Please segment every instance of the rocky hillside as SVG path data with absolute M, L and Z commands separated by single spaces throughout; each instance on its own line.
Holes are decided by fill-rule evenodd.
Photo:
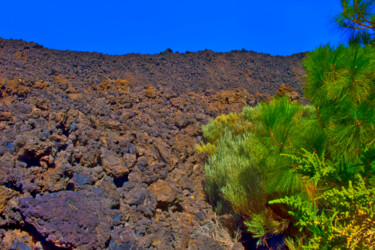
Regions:
M 284 82 L 289 84 L 298 92 L 302 91 L 300 82 L 303 72 L 300 64 L 303 54 L 286 57 L 275 57 L 243 51 L 220 53 L 209 51 L 182 54 L 166 51 L 157 55 L 134 55 L 114 56 L 92 53 L 50 50 L 34 43 L 0 39 L 0 248 L 5 249 L 134 249 L 212 249 L 243 248 L 241 243 L 235 244 L 236 227 L 231 216 L 216 216 L 208 202 L 204 192 L 204 157 L 196 152 L 195 147 L 202 139 L 200 126 L 221 113 L 240 111 L 244 105 L 254 105 L 257 101 L 269 98 Z
M 150 84 L 156 87 L 169 88 L 178 93 L 191 91 L 200 92 L 212 89 L 216 91 L 223 90 L 230 90 L 235 88 L 244 87 L 251 95 L 257 92 L 273 94 L 281 84 L 288 84 L 300 93 L 300 79 L 303 73 L 300 64 L 304 54 L 297 54 L 286 57 L 277 56 L 273 57 L 269 55 L 245 51 L 233 51 L 229 53 L 217 53 L 207 50 L 194 53 L 173 53 L 170 49 L 157 55 L 147 55 L 131 54 L 120 56 L 113 56 L 95 53 L 49 50 L 38 44 L 0 39 L 0 75 L 9 79 L 22 77 L 22 79 L 34 81 L 41 79 L 51 81 L 55 75 L 72 76 L 71 83 L 81 87 L 95 86 L 106 78 L 115 79 L 127 79 L 132 81 L 136 87 L 143 87 Z

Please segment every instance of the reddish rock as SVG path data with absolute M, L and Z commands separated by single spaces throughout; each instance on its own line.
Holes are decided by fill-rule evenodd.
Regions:
M 16 95 L 25 99 L 30 92 L 30 88 L 26 86 L 26 83 L 21 79 L 15 79 L 11 80 L 4 78 L 0 78 L 0 98 L 4 98 L 8 96 Z
M 102 157 L 102 164 L 105 172 L 109 175 L 115 177 L 113 178 L 118 178 L 128 173 L 130 169 L 128 169 L 132 166 L 128 166 L 120 157 L 110 154 L 109 155 L 103 156 Z
M 12 114 L 9 112 L 0 112 L 0 121 L 10 121 L 12 118 Z
M 78 161 L 79 159 L 80 164 L 87 167 L 94 167 L 98 165 L 100 160 L 100 150 L 97 144 L 89 144 L 81 149 L 81 151 L 78 147 L 77 150 L 75 152 L 75 157 Z
M 137 157 L 133 154 L 125 153 L 122 158 L 123 161 L 126 165 L 129 168 L 133 167 L 135 165 Z
M 18 156 L 18 160 L 25 162 L 28 166 L 40 166 L 42 165 L 47 168 L 47 167 L 51 167 L 53 163 L 53 159 L 49 158 L 54 156 L 56 150 L 53 143 L 48 141 L 46 142 L 41 141 L 37 138 L 33 137 L 31 138 L 30 138 L 25 142 L 25 146 L 19 151 Z
M 161 161 L 162 160 L 167 163 L 170 163 L 171 153 L 169 147 L 164 141 L 159 138 L 157 138 L 155 142 L 155 145 L 161 157 Z
M 163 180 L 159 180 L 155 183 L 151 184 L 149 188 L 156 197 L 156 198 L 158 202 L 159 206 L 167 206 L 175 200 L 175 196 L 174 192 L 167 182 Z
M 41 249 L 41 245 L 39 241 L 36 245 L 34 241 L 32 235 L 24 231 L 18 230 L 20 229 L 14 229 L 16 230 L 3 231 L 5 230 L 0 230 L 0 248 L 3 249 Z
M 7 188 L 3 186 L 0 186 L 0 214 L 4 214 L 3 213 L 6 209 L 8 206 L 8 201 L 14 197 L 17 196 L 17 192 L 14 191 L 14 190 Z
M 298 100 L 299 98 L 299 94 L 295 91 L 293 89 L 289 84 L 282 84 L 278 90 L 276 91 L 275 95 L 277 96 L 281 96 L 285 95 L 289 97 L 291 101 L 292 100 Z
M 152 86 L 148 86 L 143 92 L 147 97 L 151 98 L 155 98 L 156 96 L 156 92 L 155 87 L 151 85 Z
M 260 93 L 256 92 L 254 97 L 255 97 L 256 102 L 264 102 L 268 103 L 272 98 L 272 96 L 270 94 L 266 93 Z

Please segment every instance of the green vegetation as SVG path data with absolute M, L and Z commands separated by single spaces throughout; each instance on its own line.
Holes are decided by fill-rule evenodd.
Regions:
M 305 81 L 305 95 L 310 101 L 312 105 L 303 106 L 297 102 L 292 102 L 287 97 L 275 98 L 269 103 L 262 103 L 254 107 L 244 107 L 242 114 L 222 115 L 210 122 L 202 128 L 206 142 L 196 147 L 199 151 L 210 155 L 206 168 L 206 191 L 210 200 L 219 213 L 233 212 L 242 216 L 249 231 L 259 239 L 258 244 L 265 245 L 271 235 L 283 235 L 287 246 L 291 249 L 316 249 L 349 248 L 371 249 L 375 247 L 375 77 L 375 46 L 357 39 L 356 44 L 352 39 L 349 46 L 342 45 L 335 48 L 328 45 L 317 49 L 307 55 L 304 63 L 307 73 Z M 358 24 L 361 20 L 363 25 L 373 25 L 373 15 L 370 11 L 375 1 L 342 1 L 344 11 L 337 19 L 339 26 L 353 28 L 349 23 Z M 371 31 L 366 30 L 368 37 L 372 35 Z
M 337 16 L 335 20 L 339 27 L 343 29 L 345 32 L 349 32 L 350 36 L 350 42 L 354 42 L 364 44 L 374 44 L 375 18 L 374 10 L 375 4 L 374 0 L 341 0 L 343 11 Z

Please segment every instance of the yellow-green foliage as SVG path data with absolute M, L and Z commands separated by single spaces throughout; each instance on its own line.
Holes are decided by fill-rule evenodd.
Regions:
M 299 241 L 298 246 L 305 249 L 320 249 L 323 247 L 330 249 L 337 247 L 348 248 L 373 249 L 375 246 L 375 212 L 374 208 L 375 194 L 375 188 L 370 188 L 366 187 L 365 181 L 359 176 L 355 183 L 350 180 L 347 186 L 336 187 L 325 191 L 316 198 L 311 200 L 302 198 L 301 195 L 297 195 L 283 198 L 270 201 L 270 205 L 280 203 L 286 204 L 292 209 L 289 213 L 297 219 L 297 223 L 301 231 L 311 232 L 308 241 Z M 319 202 L 319 206 L 315 205 Z
M 213 144 L 223 135 L 226 130 L 229 130 L 235 134 L 239 134 L 244 132 L 248 129 L 247 126 L 248 124 L 244 122 L 244 121 L 243 117 L 239 114 L 235 113 L 230 113 L 230 114 L 218 116 L 216 119 L 210 121 L 207 125 L 202 125 L 202 129 L 205 139 L 209 142 Z
M 196 150 L 201 153 L 208 154 L 206 155 L 212 156 L 216 151 L 216 146 L 214 144 L 208 143 L 206 143 L 206 144 L 202 142 L 196 146 Z
M 235 137 L 231 132 L 227 132 L 217 143 L 217 149 L 214 155 L 211 156 L 205 169 L 206 173 L 206 190 L 211 201 L 217 205 L 221 206 L 224 198 L 224 202 L 232 204 L 232 209 L 241 214 L 251 215 L 253 211 L 261 211 L 262 205 L 265 201 L 261 188 L 259 171 L 250 167 L 252 160 L 250 156 L 251 146 L 249 137 L 241 135 Z
M 202 131 L 207 143 L 202 142 L 195 147 L 199 152 L 208 154 L 209 155 L 213 155 L 216 151 L 216 143 L 225 133 L 229 131 L 235 135 L 244 133 L 249 130 L 249 123 L 246 122 L 241 114 L 234 113 L 230 113 L 226 115 L 219 115 L 215 120 L 210 120 L 208 124 L 202 126 Z
M 285 194 L 292 194 L 306 189 L 305 185 L 298 174 L 294 174 L 290 166 L 291 160 L 281 154 L 286 152 L 290 153 L 299 152 L 296 148 L 307 145 L 306 138 L 311 131 L 316 132 L 311 120 L 313 108 L 303 107 L 299 104 L 289 102 L 287 98 L 274 99 L 270 104 L 262 104 L 258 106 L 245 108 L 242 114 L 232 115 L 228 117 L 223 116 L 206 126 L 220 132 L 221 136 L 215 140 L 216 146 L 215 150 L 205 150 L 212 154 L 206 166 L 206 190 L 211 201 L 222 209 L 222 203 L 230 205 L 230 209 L 248 218 L 263 211 L 267 203 L 267 197 L 278 192 Z M 245 132 L 239 133 L 238 126 L 233 126 L 241 120 L 241 126 Z M 204 129 L 204 137 L 214 134 Z M 204 145 L 199 147 L 201 152 L 205 149 Z M 231 124 L 232 126 L 221 126 L 222 124 Z M 321 137 L 317 136 L 315 141 L 321 140 Z M 233 123 L 227 123 L 229 119 Z
M 253 237 L 257 238 L 261 238 L 265 235 L 270 234 L 280 234 L 285 230 L 288 225 L 288 221 L 286 220 L 278 220 L 274 219 L 272 215 L 273 213 L 271 210 L 266 208 L 265 211 L 260 212 L 262 213 L 255 214 L 252 216 L 250 221 L 245 221 L 245 225 L 247 226 L 249 231 L 253 233 Z M 266 239 L 262 240 L 259 240 L 257 246 L 263 245 L 267 245 Z

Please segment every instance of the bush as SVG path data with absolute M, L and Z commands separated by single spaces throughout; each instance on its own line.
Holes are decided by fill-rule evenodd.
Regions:
M 307 72 L 305 80 L 305 95 L 313 105 L 303 106 L 291 101 L 287 97 L 275 98 L 268 104 L 244 108 L 242 114 L 232 114 L 220 117 L 203 127 L 204 136 L 207 140 L 207 144 L 200 144 L 200 150 L 210 154 L 206 169 L 206 188 L 209 198 L 216 206 L 218 212 L 235 212 L 242 216 L 245 224 L 254 237 L 259 238 L 258 244 L 267 245 L 268 239 L 274 235 L 283 235 L 286 245 L 291 249 L 319 249 L 346 248 L 375 249 L 375 60 L 374 32 L 375 28 L 374 0 L 342 0 L 343 12 L 335 18 L 340 28 L 349 28 L 352 32 L 348 46 L 341 45 L 337 47 L 323 46 L 308 54 L 303 63 Z
M 312 105 L 303 106 L 284 97 L 274 99 L 268 104 L 262 103 L 255 107 L 245 107 L 242 114 L 223 115 L 203 127 L 203 133 L 208 143 L 199 145 L 200 150 L 210 154 L 206 168 L 206 190 L 209 198 L 219 212 L 235 212 L 242 216 L 250 232 L 259 239 L 258 244 L 265 244 L 271 235 L 282 234 L 286 237 L 285 243 L 291 248 L 375 248 L 375 212 L 374 208 L 375 194 L 375 86 L 374 47 L 340 46 L 336 48 L 326 46 L 309 53 L 304 62 L 307 73 L 305 88 L 305 94 L 310 100 Z

